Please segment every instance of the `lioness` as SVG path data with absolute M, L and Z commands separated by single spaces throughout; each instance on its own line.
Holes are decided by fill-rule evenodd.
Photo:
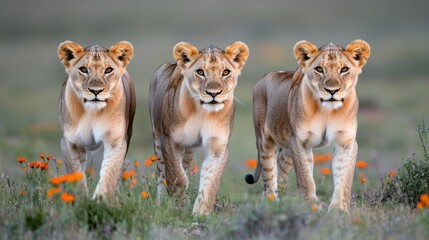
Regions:
M 180 198 L 184 197 L 184 188 L 189 186 L 186 171 L 193 159 L 193 148 L 202 145 L 206 151 L 206 156 L 201 168 L 198 196 L 193 207 L 193 214 L 197 215 L 210 213 L 213 208 L 221 179 L 228 157 L 227 143 L 232 130 L 235 107 L 234 96 L 234 90 L 237 84 L 237 79 L 248 57 L 248 48 L 243 42 L 235 42 L 224 50 L 214 47 L 210 47 L 200 50 L 188 43 L 182 42 L 174 46 L 173 53 L 176 63 L 163 65 L 155 71 L 150 85 L 149 108 L 153 128 L 154 150 L 157 157 L 158 194 L 158 201 L 163 192 L 165 181 L 169 191 L 178 194 Z
M 253 112 L 258 154 L 258 165 L 253 176 L 248 174 L 245 182 L 252 184 L 257 181 L 262 170 L 265 194 L 273 194 L 277 199 L 278 189 L 278 181 L 282 181 L 293 166 L 296 173 L 298 189 L 304 193 L 306 200 L 317 200 L 315 183 L 313 177 L 313 157 L 312 148 L 324 146 L 332 142 L 335 143 L 332 165 L 334 181 L 334 190 L 329 209 L 334 208 L 347 211 L 349 207 L 353 175 L 358 147 L 356 140 L 358 103 L 357 94 L 355 88 L 358 76 L 370 55 L 370 47 L 364 40 L 354 40 L 345 49 L 332 43 L 319 48 L 307 41 L 300 41 L 294 47 L 294 54 L 300 66 L 295 72 L 271 72 L 262 77 L 255 86 L 253 98 L 254 105 Z
M 113 44 L 109 50 L 97 45 L 84 48 L 73 42 L 67 41 L 60 44 L 57 53 L 65 68 L 67 75 L 61 91 L 59 106 L 60 115 L 59 120 L 62 134 L 61 147 L 65 162 L 67 172 L 84 172 L 86 164 L 86 153 L 104 147 L 104 158 L 101 166 L 100 179 L 95 190 L 93 197 L 100 196 L 108 197 L 114 195 L 116 189 L 118 178 L 121 172 L 131 137 L 133 120 L 135 114 L 136 102 L 133 82 L 125 69 L 133 55 L 133 47 L 129 42 L 123 41 Z M 84 181 L 83 186 L 87 190 L 86 182 Z

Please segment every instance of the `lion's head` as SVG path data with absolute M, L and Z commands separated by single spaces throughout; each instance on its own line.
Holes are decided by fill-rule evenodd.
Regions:
M 304 74 L 304 80 L 311 90 L 315 98 L 320 101 L 323 107 L 330 109 L 336 109 L 340 108 L 351 90 L 354 89 L 357 82 L 358 76 L 370 55 L 370 47 L 364 40 L 355 40 L 348 45 L 345 49 L 335 44 L 331 43 L 319 48 L 307 41 L 301 41 L 296 44 L 294 48 L 294 53 L 297 60 L 301 67 Z
M 234 90 L 237 84 L 237 79 L 248 57 L 249 53 L 247 45 L 241 42 L 236 42 L 230 45 L 224 50 L 214 47 L 209 47 L 199 51 L 195 46 L 185 42 L 180 42 L 174 48 L 173 53 L 179 67 L 184 77 L 185 84 L 194 100 L 206 110 L 212 112 L 220 111 L 224 106 L 224 102 L 234 98 Z
M 71 41 L 65 41 L 59 45 L 57 53 L 63 64 L 68 75 L 73 90 L 76 95 L 82 102 L 87 109 L 102 109 L 106 106 L 107 102 L 112 96 L 115 88 L 121 80 L 121 76 L 125 73 L 126 67 L 133 55 L 133 46 L 128 42 L 122 41 L 112 45 L 110 49 L 95 45 L 85 48 Z

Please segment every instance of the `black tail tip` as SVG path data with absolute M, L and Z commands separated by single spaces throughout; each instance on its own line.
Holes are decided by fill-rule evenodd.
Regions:
M 254 184 L 255 182 L 254 178 L 252 174 L 248 174 L 245 176 L 245 180 L 247 184 Z

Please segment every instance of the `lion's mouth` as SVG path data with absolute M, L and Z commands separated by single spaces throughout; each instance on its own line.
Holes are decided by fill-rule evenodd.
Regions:
M 93 100 L 89 100 L 85 98 L 84 99 L 84 103 L 91 102 L 105 102 L 108 100 L 101 100 L 97 98 L 91 99 Z
M 213 99 L 211 102 L 206 102 L 208 103 L 205 102 L 200 100 L 200 103 L 203 104 L 219 104 L 223 102 L 217 102 L 217 101 Z
M 320 97 L 320 101 L 323 103 L 324 102 L 335 102 L 339 101 L 344 102 L 344 99 L 341 99 L 339 100 L 332 97 L 331 98 L 326 100 L 321 98 Z

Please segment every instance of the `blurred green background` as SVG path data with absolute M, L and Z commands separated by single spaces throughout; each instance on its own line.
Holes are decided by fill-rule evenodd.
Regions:
M 138 0 L 120 1 L 108 0 L 100 1 L 19 0 L 0 2 L 0 172 L 16 177 L 20 171 L 15 161 L 17 156 L 24 156 L 35 161 L 40 151 L 61 158 L 58 122 L 58 98 L 65 75 L 64 69 L 56 55 L 58 45 L 64 40 L 72 40 L 84 46 L 97 43 L 108 48 L 118 40 L 128 40 L 134 45 L 135 55 L 128 68 L 135 83 L 138 105 L 134 127 L 134 132 L 128 157 L 129 160 L 143 160 L 152 154 L 152 136 L 147 102 L 148 85 L 153 71 L 161 64 L 173 61 L 172 49 L 177 42 L 187 41 L 200 48 L 212 45 L 223 48 L 237 40 L 247 43 L 250 49 L 250 57 L 242 72 L 235 94 L 242 104 L 238 103 L 233 134 L 230 140 L 230 160 L 225 174 L 226 178 L 242 178 L 247 170 L 244 165 L 244 159 L 255 158 L 256 154 L 252 115 L 252 90 L 255 83 L 263 73 L 281 70 L 294 70 L 297 66 L 292 51 L 294 44 L 301 39 L 309 40 L 319 46 L 332 42 L 345 46 L 352 40 L 363 39 L 371 45 L 371 57 L 364 68 L 357 87 L 361 102 L 358 134 L 359 150 L 358 159 L 363 159 L 370 164 L 369 175 L 375 177 L 399 166 L 402 160 L 414 153 L 421 154 L 417 131 L 422 115 L 429 122 L 428 92 L 429 88 L 428 58 L 429 54 L 429 2 L 421 0 L 362 0 L 358 1 L 328 0 L 323 1 L 297 0 L 175 0 L 142 1 Z M 325 153 L 333 148 L 327 148 L 317 152 Z M 198 159 L 199 164 L 202 159 L 200 152 Z

